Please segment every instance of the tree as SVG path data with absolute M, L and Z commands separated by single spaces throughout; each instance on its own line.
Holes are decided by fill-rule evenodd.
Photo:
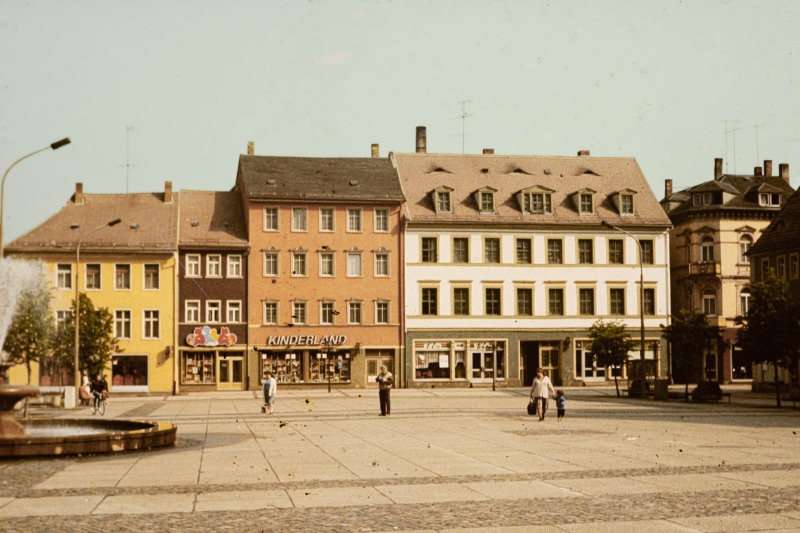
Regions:
M 85 371 L 91 376 L 102 374 L 112 355 L 121 351 L 117 340 L 114 335 L 114 323 L 113 316 L 107 308 L 95 308 L 90 298 L 86 294 L 80 293 L 80 333 L 79 359 L 80 371 Z M 70 315 L 59 325 L 56 335 L 53 353 L 62 368 L 74 370 L 74 330 L 75 326 L 74 317 L 75 303 L 73 299 Z
M 590 337 L 591 341 L 590 354 L 599 366 L 606 367 L 610 366 L 614 369 L 619 368 L 627 362 L 632 345 L 631 337 L 626 333 L 624 324 L 617 321 L 605 322 L 599 320 L 590 327 Z M 621 397 L 618 383 L 618 372 L 614 370 L 614 378 L 617 396 Z
M 745 356 L 752 363 L 771 363 L 775 369 L 774 380 L 776 392 L 776 406 L 781 407 L 780 386 L 778 371 L 778 366 L 789 366 L 792 359 L 796 357 L 800 344 L 800 305 L 797 298 L 791 294 L 787 281 L 776 276 L 771 270 L 763 281 L 750 284 L 750 293 L 749 308 L 746 317 L 737 317 L 737 323 L 743 325 L 738 333 L 737 343 L 742 349 Z
M 15 313 L 3 346 L 11 361 L 17 364 L 25 365 L 27 372 L 27 384 L 31 383 L 31 364 L 49 356 L 54 329 L 54 320 L 50 308 L 51 294 L 43 282 L 25 290 L 20 294 Z
M 673 315 L 671 325 L 661 327 L 664 335 L 671 347 L 672 360 L 674 367 L 680 369 L 685 379 L 687 402 L 689 393 L 688 388 L 691 378 L 697 378 L 698 382 L 703 381 L 703 356 L 704 350 L 707 345 L 709 332 L 706 315 L 692 310 L 682 309 Z

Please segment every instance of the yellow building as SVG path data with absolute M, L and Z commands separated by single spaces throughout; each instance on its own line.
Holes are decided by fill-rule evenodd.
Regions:
M 77 289 L 92 300 L 94 306 L 108 308 L 114 318 L 114 334 L 119 340 L 120 352 L 112 355 L 107 374 L 112 392 L 173 392 L 175 377 L 175 327 L 177 244 L 177 195 L 173 195 L 171 182 L 167 182 L 163 194 L 150 193 L 85 195 L 79 182 L 70 201 L 54 216 L 8 245 L 5 250 L 8 256 L 44 262 L 47 270 L 47 281 L 53 293 L 52 308 L 57 321 L 68 317 Z M 72 373 L 61 369 L 41 369 L 36 365 L 31 381 L 45 387 L 72 382 Z M 26 381 L 26 370 L 18 365 L 11 370 L 10 379 L 14 384 Z

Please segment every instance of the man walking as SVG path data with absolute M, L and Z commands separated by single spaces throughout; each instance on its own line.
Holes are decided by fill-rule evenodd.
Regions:
M 376 381 L 379 386 L 379 393 L 381 416 L 390 416 L 390 391 L 393 385 L 393 377 L 385 364 L 380 367 L 380 373 L 376 377 Z
M 548 405 L 548 398 L 551 393 L 555 396 L 555 390 L 548 376 L 545 376 L 541 367 L 536 370 L 536 376 L 533 381 L 530 394 L 531 399 L 536 402 L 536 411 L 539 416 L 539 420 L 543 422 Z

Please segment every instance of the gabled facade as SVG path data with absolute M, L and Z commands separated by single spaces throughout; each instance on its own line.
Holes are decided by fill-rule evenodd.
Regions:
M 764 167 L 755 167 L 753 175 L 727 175 L 722 172 L 723 161 L 719 157 L 715 162 L 714 178 L 673 194 L 671 180 L 667 180 L 662 205 L 672 221 L 670 259 L 672 278 L 672 310 L 687 309 L 705 312 L 710 324 L 718 329 L 719 334 L 707 351 L 705 365 L 705 378 L 723 383 L 753 377 L 752 370 L 735 346 L 737 328 L 735 318 L 746 313 L 749 293 L 745 290 L 750 281 L 752 260 L 747 252 L 759 239 L 762 233 L 779 212 L 793 192 L 789 182 L 789 164 L 780 164 L 778 176 L 772 175 L 772 161 L 764 161 Z M 680 379 L 694 377 L 676 375 Z
M 660 326 L 669 320 L 668 219 L 659 205 L 634 158 L 596 158 L 583 151 L 576 157 L 432 154 L 426 152 L 425 130 L 417 141 L 417 153 L 392 155 L 405 195 L 405 235 L 406 382 L 409 387 L 489 385 L 528 385 L 539 365 L 560 384 L 568 385 L 613 380 L 610 369 L 597 368 L 588 353 L 589 329 L 598 319 L 623 321 L 638 344 L 632 355 L 635 372 L 639 363 L 639 240 L 644 246 L 645 343 L 646 367 L 649 377 L 666 375 Z

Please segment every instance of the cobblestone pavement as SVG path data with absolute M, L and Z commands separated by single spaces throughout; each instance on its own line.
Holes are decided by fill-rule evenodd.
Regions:
M 258 413 L 260 402 L 253 393 L 204 394 L 177 397 L 113 398 L 106 417 L 164 419 L 178 424 L 178 443 L 174 448 L 112 455 L 0 461 L 0 531 L 368 531 L 374 532 L 471 530 L 477 533 L 534 531 L 800 531 L 800 413 L 791 409 L 776 410 L 753 394 L 735 393 L 733 404 L 703 405 L 615 399 L 611 390 L 568 389 L 568 416 L 562 424 L 549 416 L 545 423 L 524 415 L 524 390 L 394 390 L 392 417 L 377 417 L 377 394 L 367 391 L 283 392 L 272 417 Z M 88 411 L 62 415 L 88 417 Z

